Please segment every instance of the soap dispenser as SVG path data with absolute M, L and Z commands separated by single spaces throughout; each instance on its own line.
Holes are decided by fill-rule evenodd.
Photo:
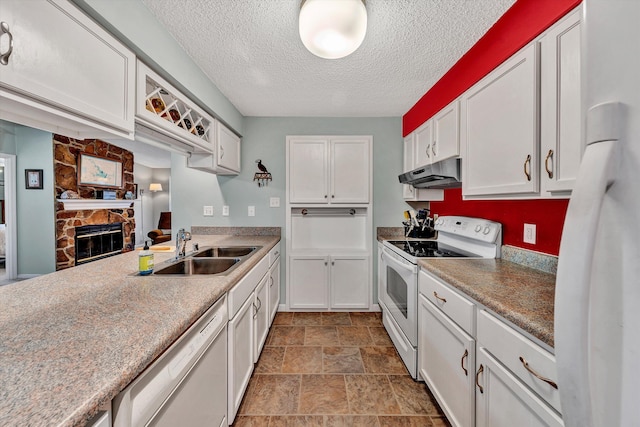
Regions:
M 154 264 L 154 256 L 153 251 L 149 250 L 148 241 L 145 242 L 143 249 L 139 255 L 139 275 L 148 275 L 153 272 Z

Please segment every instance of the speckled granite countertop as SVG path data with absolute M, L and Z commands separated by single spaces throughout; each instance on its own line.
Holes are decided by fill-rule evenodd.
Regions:
M 14 284 L 0 287 L 0 411 L 0 426 L 81 426 L 122 390 L 246 273 L 280 240 L 280 236 L 244 236 L 194 235 L 191 242 L 198 242 L 201 248 L 212 245 L 260 245 L 264 246 L 227 276 L 136 276 L 138 252 L 131 252 Z M 174 256 L 174 252 L 155 252 L 156 266 Z

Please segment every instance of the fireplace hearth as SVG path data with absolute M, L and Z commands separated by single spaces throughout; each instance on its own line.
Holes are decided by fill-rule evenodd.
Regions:
M 79 265 L 118 254 L 122 252 L 124 244 L 124 236 L 122 223 L 114 223 L 110 224 L 104 224 L 81 226 L 75 228 L 75 245 L 76 265 Z

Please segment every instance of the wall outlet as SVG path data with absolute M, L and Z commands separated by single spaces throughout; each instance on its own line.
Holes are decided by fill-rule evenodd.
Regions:
M 255 206 L 248 206 L 248 216 L 251 217 L 255 216 Z
M 213 206 L 204 206 L 203 209 L 203 216 L 214 216 L 214 210 Z
M 280 207 L 280 198 L 278 197 L 271 197 L 270 200 L 270 205 L 268 205 L 272 208 L 275 208 Z
M 229 207 L 228 205 L 224 205 L 222 209 L 222 216 L 229 216 Z
M 534 244 L 536 243 L 536 225 L 534 224 L 526 224 L 525 222 L 524 227 L 523 240 L 525 243 Z

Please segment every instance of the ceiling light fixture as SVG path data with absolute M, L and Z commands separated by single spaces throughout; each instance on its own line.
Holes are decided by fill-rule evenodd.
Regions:
M 299 20 L 299 31 L 302 42 L 309 51 L 319 57 L 327 59 L 337 59 L 345 57 L 357 50 L 364 40 L 367 27 L 367 14 L 364 0 L 303 0 L 300 11 Z

